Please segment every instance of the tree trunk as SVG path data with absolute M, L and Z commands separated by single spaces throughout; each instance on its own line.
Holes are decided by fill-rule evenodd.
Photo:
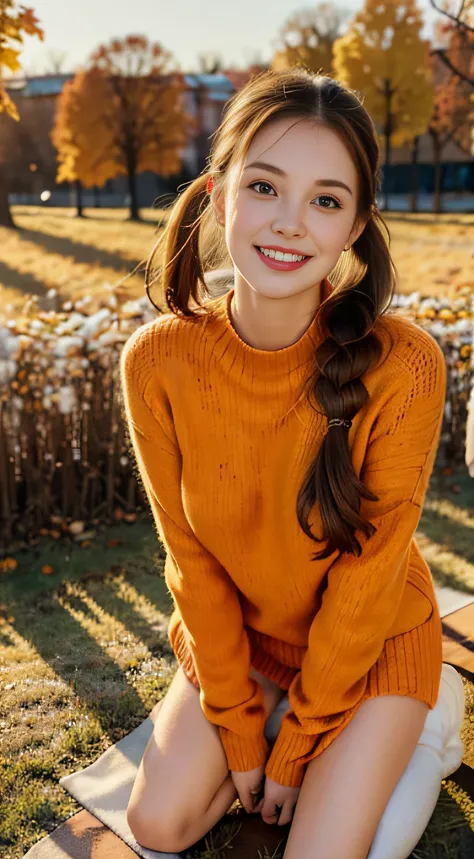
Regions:
M 129 157 L 128 164 L 128 171 L 127 175 L 128 185 L 128 190 L 130 202 L 129 207 L 129 219 L 135 221 L 140 221 L 140 215 L 138 205 L 136 178 L 136 166 L 133 159 Z
M 16 228 L 10 209 L 8 197 L 8 188 L 5 179 L 1 170 L 0 171 L 0 226 L 12 228 Z
M 386 107 L 385 126 L 384 130 L 385 136 L 385 154 L 384 177 L 384 207 L 388 212 L 389 206 L 388 175 L 391 157 L 391 141 L 392 127 L 391 104 L 391 99 L 394 91 L 390 87 L 390 80 L 385 78 L 384 85 L 384 93 L 386 101 Z
M 433 147 L 434 173 L 434 187 L 433 208 L 433 212 L 437 214 L 442 213 L 441 198 L 441 151 L 442 147 L 438 135 L 432 133 Z
M 78 217 L 84 217 L 83 212 L 82 187 L 82 183 L 77 179 L 74 184 L 75 185 L 76 203 L 77 210 L 76 215 Z
M 415 136 L 412 143 L 412 148 L 411 152 L 412 158 L 411 162 L 412 166 L 410 180 L 411 180 L 410 197 L 410 212 L 417 212 L 418 174 L 418 162 L 419 140 L 419 136 Z

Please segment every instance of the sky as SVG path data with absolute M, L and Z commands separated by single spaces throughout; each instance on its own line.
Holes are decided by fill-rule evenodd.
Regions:
M 304 9 L 315 8 L 319 3 L 290 0 L 212 0 L 22 0 L 25 6 L 33 7 L 45 34 L 44 43 L 33 37 L 25 37 L 25 46 L 22 55 L 22 65 L 28 75 L 41 74 L 54 69 L 51 57 L 63 59 L 60 71 L 70 72 L 86 62 L 90 54 L 98 45 L 131 33 L 147 35 L 150 40 L 158 42 L 172 54 L 183 72 L 199 71 L 198 57 L 200 53 L 220 54 L 226 67 L 244 68 L 252 62 L 264 62 L 270 59 L 275 49 L 278 32 L 288 16 Z M 418 0 L 417 5 L 422 10 L 425 23 L 423 35 L 431 38 L 433 21 L 439 17 L 427 0 Z M 363 0 L 343 0 L 336 4 L 355 13 L 363 6 Z

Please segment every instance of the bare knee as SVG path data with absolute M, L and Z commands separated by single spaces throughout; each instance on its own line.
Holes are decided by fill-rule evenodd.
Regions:
M 181 853 L 197 842 L 229 809 L 237 794 L 229 773 L 207 808 L 201 811 L 191 808 L 183 813 L 183 804 L 178 805 L 173 812 L 168 812 L 164 809 L 144 809 L 143 802 L 134 805 L 130 801 L 127 810 L 127 821 L 132 834 L 141 846 L 155 851 L 173 853 Z
M 134 837 L 140 846 L 149 849 L 162 852 L 175 853 L 181 852 L 189 846 L 186 842 L 186 829 L 182 823 L 174 820 L 170 815 L 162 814 L 157 810 L 153 813 L 145 812 L 142 807 L 134 807 L 129 805 L 127 812 L 127 823 Z

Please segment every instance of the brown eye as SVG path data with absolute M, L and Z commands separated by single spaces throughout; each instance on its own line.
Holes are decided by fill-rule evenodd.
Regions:
M 248 186 L 250 187 L 248 188 L 253 188 L 258 185 L 263 186 L 265 186 L 274 190 L 271 185 L 267 182 L 263 181 L 257 181 Z M 260 195 L 260 192 L 256 192 L 259 193 Z
M 322 199 L 331 201 L 335 203 L 334 207 L 327 206 L 325 205 L 321 208 L 341 208 L 341 207 L 337 200 L 331 196 L 329 195 L 319 195 L 316 199 Z

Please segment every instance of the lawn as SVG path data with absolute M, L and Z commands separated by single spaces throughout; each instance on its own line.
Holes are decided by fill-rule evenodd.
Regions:
M 103 751 L 139 725 L 166 691 L 176 670 L 176 661 L 165 634 L 172 605 L 162 574 L 164 555 L 148 515 L 144 515 L 136 524 L 100 528 L 86 550 L 76 544 L 42 539 L 36 549 L 18 554 L 18 569 L 3 574 L 0 584 L 0 717 L 3 796 L 0 811 L 0 859 L 19 859 L 29 847 L 81 808 L 58 783 L 61 776 L 94 762 Z M 435 581 L 474 593 L 474 481 L 462 470 L 448 477 L 434 472 L 418 535 L 420 546 L 431 564 Z M 449 779 L 444 786 L 438 812 L 430 826 L 444 830 L 443 812 L 451 826 L 461 807 L 474 828 L 474 805 Z M 462 733 L 468 749 L 464 761 L 474 767 L 474 686 L 465 681 L 468 705 Z M 418 854 L 429 859 L 448 856 L 458 859 L 463 853 L 428 852 Z M 466 837 L 466 823 L 449 835 L 455 839 Z M 41 565 L 48 564 L 55 572 L 51 575 L 41 575 Z M 211 852 L 207 859 L 221 859 Z
M 117 284 L 125 278 L 131 297 L 143 296 L 143 264 L 159 235 L 164 212 L 151 209 L 142 210 L 143 223 L 128 222 L 126 211 L 111 209 L 85 209 L 86 218 L 74 217 L 74 210 L 15 206 L 13 212 L 19 231 L 0 228 L 0 240 L 2 251 L 0 266 L 0 312 L 9 303 L 19 309 L 29 294 L 44 295 L 51 288 L 59 289 L 66 297 L 77 298 L 87 292 L 94 300 L 103 296 L 105 284 Z M 419 289 L 422 295 L 445 295 L 456 282 L 472 280 L 472 231 L 474 215 L 452 214 L 433 216 L 426 214 L 404 215 L 387 213 L 386 219 L 392 236 L 392 254 L 399 271 L 398 290 L 405 294 Z M 136 273 L 127 277 L 138 266 Z
M 0 809 L 0 859 L 20 859 L 29 847 L 81 808 L 58 783 L 60 777 L 94 762 L 104 750 L 138 726 L 169 687 L 177 665 L 165 633 L 172 604 L 162 576 L 164 557 L 148 514 L 132 525 L 99 526 L 85 549 L 73 541 L 40 539 L 38 546 L 17 555 L 18 568 L 0 575 L 0 756 L 2 793 Z M 3 256 L 0 265 L 0 317 L 8 302 L 18 309 L 30 294 L 43 295 L 53 286 L 71 299 L 88 294 L 98 301 L 108 286 L 126 278 L 131 298 L 143 295 L 143 264 L 158 236 L 163 213 L 156 210 L 143 210 L 144 223 L 128 223 L 126 211 L 85 209 L 86 219 L 77 219 L 70 210 L 31 208 L 13 207 L 19 231 L 0 229 Z M 422 295 L 448 295 L 455 284 L 472 278 L 472 215 L 388 215 L 393 255 L 399 271 L 399 292 L 421 291 Z M 434 471 L 417 537 L 437 583 L 474 593 L 474 481 L 462 469 L 448 476 Z M 463 733 L 467 748 L 465 762 L 474 767 L 474 687 L 465 680 L 468 705 Z M 474 805 L 448 781 L 442 793 L 453 822 L 453 806 L 462 808 L 474 831 Z M 452 837 L 448 848 L 430 849 L 439 834 L 419 854 L 419 859 L 460 859 Z M 220 859 L 216 852 L 208 851 L 205 859 Z M 54 570 L 50 575 L 41 574 L 41 566 Z M 445 826 L 439 813 L 433 825 Z M 138 266 L 139 272 L 127 277 Z

